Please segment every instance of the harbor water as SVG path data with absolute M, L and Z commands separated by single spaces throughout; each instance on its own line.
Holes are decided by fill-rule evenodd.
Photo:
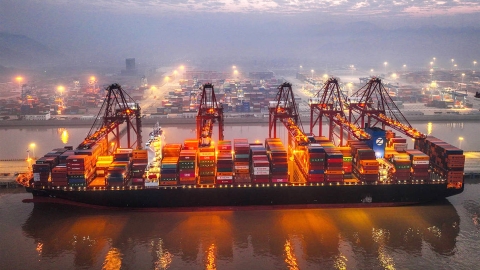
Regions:
M 466 183 L 465 191 L 461 194 L 433 204 L 402 207 L 370 208 L 288 209 L 262 209 L 186 212 L 148 212 L 90 208 L 55 204 L 23 202 L 32 196 L 19 189 L 0 189 L 0 269 L 289 269 L 477 269 L 480 262 L 477 253 L 480 248 L 480 183 Z M 41 156 L 50 150 L 65 145 L 78 145 L 90 128 L 40 129 L 24 128 L 0 130 L 0 159 L 23 159 L 30 155 Z M 416 128 L 469 151 L 479 151 L 480 145 L 477 124 L 473 122 L 459 123 L 413 123 Z M 268 126 L 227 126 L 225 130 L 225 139 L 244 138 L 263 141 L 268 135 Z M 195 131 L 186 127 L 164 127 L 167 142 L 178 143 L 186 139 L 195 137 Z M 286 137 L 283 126 L 279 131 L 279 137 Z M 150 127 L 145 127 L 143 134 L 146 140 Z

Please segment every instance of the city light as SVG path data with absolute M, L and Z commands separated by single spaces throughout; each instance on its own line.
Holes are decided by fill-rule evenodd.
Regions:
M 65 90 L 65 87 L 63 86 L 58 86 L 57 89 L 60 93 L 61 96 Z
M 385 75 L 387 72 L 387 68 L 388 62 L 384 62 L 384 67 Z
M 464 139 L 463 137 L 460 137 L 458 138 L 459 142 L 459 148 L 461 148 L 462 142 Z
M 32 158 L 35 159 L 35 150 L 36 144 L 35 143 L 31 143 L 29 146 L 31 149 L 32 147 Z
M 314 75 L 314 70 L 312 68 L 311 73 L 312 73 L 312 77 L 311 77 L 313 81 L 313 75 L 314 77 L 313 73 Z

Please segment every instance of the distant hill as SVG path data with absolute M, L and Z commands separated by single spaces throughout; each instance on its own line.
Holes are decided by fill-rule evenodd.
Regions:
M 0 64 L 6 67 L 22 67 L 43 66 L 57 62 L 62 56 L 62 54 L 26 36 L 0 32 Z

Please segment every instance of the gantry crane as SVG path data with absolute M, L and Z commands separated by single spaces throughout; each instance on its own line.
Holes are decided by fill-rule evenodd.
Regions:
M 287 129 L 289 133 L 295 141 L 297 145 L 306 145 L 309 141 L 306 135 L 303 131 L 299 126 L 300 122 L 297 105 L 296 105 L 292 88 L 291 83 L 286 82 L 278 87 L 277 95 L 275 101 L 271 101 L 269 105 L 269 138 L 277 138 L 276 127 L 277 120 L 281 121 Z
M 426 138 L 426 135 L 413 128 L 408 121 L 400 111 L 391 98 L 382 83 L 380 78 L 372 77 L 366 85 L 353 94 L 350 98 L 348 106 L 349 110 L 349 122 L 364 128 L 366 126 L 373 127 L 380 123 L 384 130 L 386 125 L 414 139 L 422 139 Z
M 76 149 L 90 149 L 101 141 L 106 140 L 107 150 L 110 146 L 108 141 L 111 141 L 115 148 L 120 146 L 120 138 L 121 136 L 120 125 L 126 122 L 127 147 L 131 148 L 142 149 L 141 124 L 141 112 L 139 104 L 134 101 L 130 96 L 124 92 L 119 84 L 112 84 L 106 88 L 107 94 L 100 110 L 86 138 Z M 136 140 L 133 140 L 132 135 L 132 131 L 136 136 Z
M 348 121 L 345 112 L 346 107 L 345 104 L 346 97 L 341 92 L 337 79 L 332 77 L 328 79 L 318 93 L 313 98 L 309 99 L 310 111 L 310 133 L 313 133 L 313 129 L 316 124 L 318 124 L 318 128 L 319 136 L 323 136 L 322 119 L 324 116 L 329 122 L 328 139 L 333 142 L 338 138 L 338 143 L 341 147 L 343 144 L 343 136 L 345 131 L 359 140 L 366 140 L 370 139 L 370 135 L 357 125 Z
M 216 122 L 218 123 L 219 133 L 219 140 L 224 140 L 223 130 L 224 132 L 224 124 L 223 107 L 217 103 L 214 90 L 214 86 L 210 83 L 207 83 L 202 86 L 199 100 L 200 100 L 198 111 L 196 119 L 197 129 L 197 138 L 199 141 L 199 146 L 201 147 L 210 146 L 212 141 L 213 124 Z

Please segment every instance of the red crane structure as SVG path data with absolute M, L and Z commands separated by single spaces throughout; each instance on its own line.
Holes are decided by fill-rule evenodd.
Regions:
M 348 121 L 345 112 L 346 108 L 345 104 L 346 98 L 342 93 L 337 79 L 332 77 L 328 79 L 318 93 L 313 98 L 309 99 L 310 111 L 310 133 L 313 133 L 314 126 L 318 124 L 318 128 L 319 136 L 324 136 L 323 134 L 322 119 L 325 117 L 328 121 L 329 128 L 328 135 L 329 140 L 333 142 L 338 141 L 339 146 L 343 146 L 344 132 L 348 132 L 349 136 L 352 135 L 359 140 L 366 140 L 370 139 L 370 135 L 357 125 Z
M 367 127 L 373 127 L 380 124 L 382 129 L 388 126 L 414 139 L 425 139 L 426 135 L 413 128 L 405 117 L 398 108 L 383 85 L 380 78 L 372 77 L 367 83 L 367 84 L 356 92 L 350 97 L 348 106 L 349 110 L 349 116 L 348 121 L 353 124 L 358 125 L 363 128 Z
M 216 121 L 218 124 L 219 136 L 219 140 L 224 140 L 224 124 L 223 107 L 218 104 L 216 99 L 214 90 L 214 86 L 210 83 L 205 83 L 201 88 L 200 96 L 199 100 L 200 100 L 198 111 L 196 118 L 197 129 L 197 138 L 199 141 L 199 146 L 203 147 L 211 145 L 212 139 L 213 125 Z
M 278 119 L 287 129 L 289 134 L 295 141 L 297 145 L 305 145 L 309 143 L 307 136 L 299 126 L 300 122 L 298 110 L 294 97 L 291 83 L 286 82 L 281 85 L 278 88 L 277 96 L 275 101 L 271 101 L 269 105 L 269 138 L 277 138 L 276 126 Z
M 119 84 L 112 84 L 106 88 L 106 97 L 96 118 L 87 136 L 77 149 L 90 149 L 96 144 L 100 144 L 104 139 L 108 150 L 110 148 L 109 141 L 113 143 L 116 148 L 120 146 L 120 139 L 124 132 L 126 132 L 127 138 L 127 148 L 142 149 L 141 122 L 141 110 L 139 104 L 134 101 L 127 93 L 125 93 Z M 126 128 L 121 131 L 119 126 L 126 122 Z M 132 137 L 135 135 L 136 139 Z

